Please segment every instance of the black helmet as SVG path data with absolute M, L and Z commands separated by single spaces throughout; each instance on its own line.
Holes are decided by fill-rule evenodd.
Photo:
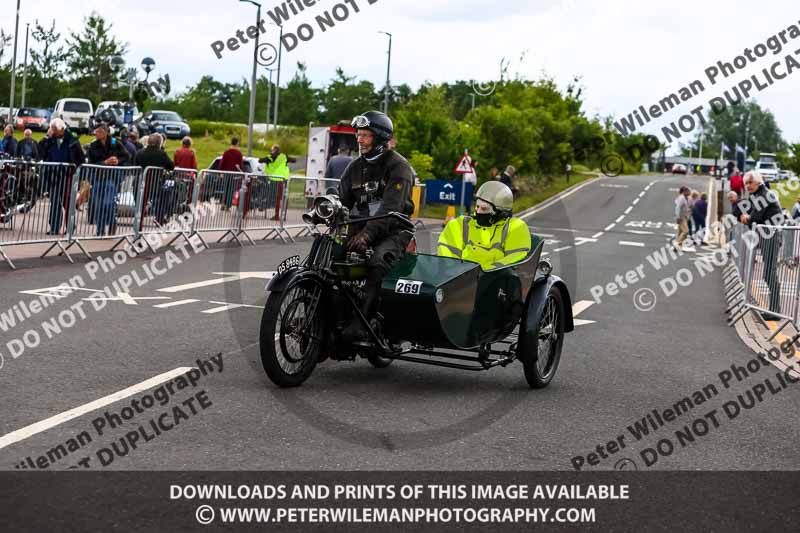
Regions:
M 384 113 L 377 111 L 369 111 L 354 118 L 351 123 L 351 126 L 357 129 L 368 129 L 372 132 L 376 139 L 378 144 L 386 144 L 393 136 L 393 124 L 390 118 Z

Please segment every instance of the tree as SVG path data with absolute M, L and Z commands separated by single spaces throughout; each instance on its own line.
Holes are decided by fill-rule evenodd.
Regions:
M 296 72 L 293 78 L 281 92 L 281 105 L 279 111 L 280 124 L 304 126 L 317 119 L 319 105 L 317 92 L 311 87 L 311 83 L 306 74 L 307 68 L 306 63 L 298 62 Z
M 62 72 L 63 66 L 67 57 L 67 54 L 63 45 L 56 46 L 62 35 L 55 31 L 55 20 L 52 21 L 49 29 L 44 28 L 36 19 L 32 35 L 33 39 L 41 45 L 41 51 L 31 47 L 30 53 L 32 69 L 36 75 L 46 79 L 54 79 L 59 77 Z
M 13 39 L 13 36 L 10 34 L 5 34 L 4 30 L 0 29 L 0 68 L 4 67 L 3 66 L 3 60 L 4 54 L 6 47 L 10 47 Z
M 725 156 L 731 158 L 735 157 L 735 148 L 737 144 L 743 147 L 747 144 L 748 148 L 748 156 L 751 151 L 770 152 L 775 153 L 786 150 L 786 144 L 782 137 L 782 133 L 776 122 L 773 114 L 769 110 L 763 109 L 754 101 L 727 107 L 724 112 L 718 113 L 712 111 L 707 119 L 709 124 L 705 131 L 704 144 L 704 152 L 712 156 L 719 155 L 723 142 L 731 149 Z M 689 146 L 696 155 L 699 150 L 699 140 L 692 142 Z M 746 140 L 745 131 L 750 131 Z M 749 116 L 749 128 L 747 127 Z
M 372 109 L 379 108 L 380 96 L 375 91 L 374 85 L 368 81 L 355 82 L 356 77 L 347 77 L 341 68 L 337 68 L 335 77 L 327 88 L 319 95 L 324 110 L 321 118 L 324 123 L 333 124 L 343 120 L 349 120 L 353 117 Z
M 104 18 L 93 11 L 90 16 L 84 19 L 84 28 L 81 34 L 71 32 L 68 42 L 69 50 L 69 58 L 68 65 L 73 78 L 73 86 L 96 100 L 103 100 L 105 95 L 118 91 L 113 88 L 121 73 L 116 69 L 112 69 L 110 61 L 113 57 L 125 55 L 127 48 L 127 44 L 120 43 L 111 33 L 112 25 L 106 22 Z

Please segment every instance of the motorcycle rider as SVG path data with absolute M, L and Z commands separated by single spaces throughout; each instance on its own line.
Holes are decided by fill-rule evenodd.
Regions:
M 531 235 L 527 224 L 520 219 L 512 217 L 513 199 L 512 190 L 500 181 L 488 181 L 477 190 L 474 216 L 461 216 L 450 221 L 440 236 L 438 243 L 438 256 L 451 257 L 478 263 L 483 270 L 490 270 L 510 265 L 523 260 L 531 249 Z
M 353 218 L 383 215 L 392 212 L 412 215 L 414 207 L 411 197 L 413 182 L 411 167 L 405 158 L 389 147 L 389 142 L 393 137 L 393 123 L 386 114 L 376 111 L 369 111 L 353 119 L 352 124 L 355 129 L 360 156 L 347 166 L 341 178 L 339 186 L 339 197 L 343 205 L 349 209 Z M 405 251 L 412 235 L 398 220 L 390 217 L 361 224 L 351 224 L 346 245 L 347 251 L 364 254 L 369 247 L 373 247 L 373 255 L 368 259 L 364 301 L 361 310 L 368 320 L 373 315 L 380 291 L 381 282 L 393 264 Z M 367 338 L 367 332 L 360 320 L 356 319 L 343 332 L 344 339 L 351 341 Z

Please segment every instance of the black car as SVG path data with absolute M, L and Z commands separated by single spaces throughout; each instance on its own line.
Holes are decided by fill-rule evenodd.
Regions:
M 168 138 L 173 139 L 181 139 L 182 137 L 190 135 L 190 126 L 174 111 L 154 110 L 145 114 L 138 125 L 139 129 L 145 134 L 157 132 L 163 134 Z

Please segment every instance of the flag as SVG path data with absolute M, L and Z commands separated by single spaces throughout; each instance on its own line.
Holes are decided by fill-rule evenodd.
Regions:
M 723 142 L 722 147 L 722 151 L 723 153 L 730 152 L 730 148 L 725 144 Z
M 738 142 L 736 145 L 736 152 L 745 154 L 745 152 L 744 148 L 738 145 Z

